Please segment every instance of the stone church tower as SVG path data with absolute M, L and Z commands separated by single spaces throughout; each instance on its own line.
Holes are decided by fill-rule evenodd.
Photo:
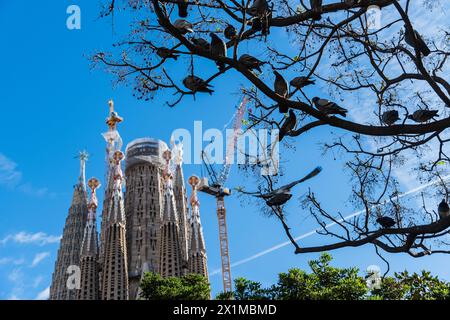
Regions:
M 127 250 L 126 243 L 126 227 L 125 212 L 122 188 L 124 179 L 121 167 L 121 162 L 124 158 L 124 154 L 118 150 L 113 153 L 113 165 L 111 173 L 111 177 L 113 180 L 113 188 L 111 192 L 112 196 L 110 201 L 107 205 L 107 211 L 104 248 L 104 252 L 102 272 L 102 300 L 129 300 L 128 281 Z
M 163 182 L 162 178 L 164 165 L 162 157 L 163 151 L 169 147 L 162 141 L 149 138 L 140 138 L 129 143 L 126 149 L 126 167 L 125 171 L 126 179 L 126 187 L 125 202 L 127 225 L 127 239 L 129 278 L 130 299 L 137 298 L 139 283 L 143 272 L 148 271 L 155 272 L 159 272 L 159 235 L 161 223 L 161 216 L 163 197 Z
M 80 264 L 80 245 L 82 241 L 87 218 L 87 196 L 85 182 L 85 166 L 88 156 L 86 152 L 81 152 L 79 156 L 80 160 L 80 173 L 78 181 L 74 188 L 73 198 L 65 224 L 63 234 L 58 252 L 50 290 L 50 300 L 76 300 L 78 293 L 76 287 L 77 283 L 72 283 L 68 285 L 68 277 L 76 270 L 70 270 L 70 266 L 78 267 Z
M 122 149 L 122 140 L 117 128 L 118 124 L 124 121 L 115 110 L 114 107 L 114 103 L 111 99 L 108 103 L 109 105 L 109 114 L 106 119 L 106 123 L 108 127 L 108 131 L 102 134 L 102 135 L 106 142 L 106 147 L 105 164 L 106 168 L 105 177 L 105 190 L 102 211 L 100 235 L 99 269 L 100 275 L 100 285 L 101 285 L 104 261 L 103 262 L 105 246 L 104 245 L 106 241 L 106 231 L 108 228 L 108 209 L 109 203 L 111 203 L 114 179 L 111 177 L 114 165 L 113 158 L 114 152 Z
M 190 237 L 188 250 L 189 254 L 189 273 L 200 274 L 208 278 L 206 249 L 200 217 L 200 203 L 197 194 L 197 189 L 201 180 L 196 176 L 189 177 L 189 183 L 192 187 L 192 191 L 190 199 L 191 209 L 191 214 L 189 228 Z
M 178 216 L 179 227 L 180 233 L 180 241 L 182 256 L 182 274 L 184 275 L 188 273 L 188 239 L 189 235 L 188 230 L 188 204 L 186 190 L 184 181 L 184 176 L 182 166 L 182 155 L 178 148 L 174 148 L 173 152 L 174 156 L 175 168 L 173 191 L 175 199 L 176 209 Z
M 96 178 L 92 178 L 88 181 L 88 185 L 91 191 L 91 198 L 88 204 L 88 216 L 81 248 L 80 266 L 81 272 L 80 277 L 81 279 L 78 300 L 98 300 L 100 296 L 99 285 L 98 250 L 98 236 L 96 218 L 96 213 L 98 205 L 98 201 L 96 195 L 96 190 L 100 187 L 100 183 Z
M 183 275 L 183 265 L 184 265 L 181 233 L 179 221 L 179 215 L 177 211 L 175 199 L 173 191 L 173 176 L 170 168 L 170 164 L 172 153 L 170 150 L 166 150 L 163 154 L 166 165 L 163 176 L 164 180 L 164 187 L 163 210 L 161 215 L 160 242 L 160 265 L 159 272 L 162 277 L 169 277 L 174 276 L 179 277 Z

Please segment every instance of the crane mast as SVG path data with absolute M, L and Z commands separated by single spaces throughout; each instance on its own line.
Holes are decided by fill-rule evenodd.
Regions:
M 210 186 L 207 179 L 203 179 L 202 183 L 200 184 L 199 191 L 204 192 L 213 196 L 216 198 L 217 206 L 217 212 L 218 224 L 220 247 L 224 293 L 232 292 L 232 281 L 229 248 L 225 203 L 224 198 L 230 195 L 231 191 L 227 188 L 224 187 L 229 175 L 233 157 L 236 147 L 238 137 L 240 133 L 240 129 L 242 125 L 242 121 L 245 111 L 247 100 L 245 96 L 237 111 L 234 118 L 233 131 L 233 136 L 227 148 L 227 158 L 224 167 L 218 176 L 212 166 L 212 165 L 205 160 L 206 153 L 202 152 L 202 157 L 209 175 L 212 181 L 212 185 Z
M 229 254 L 228 240 L 228 236 L 226 218 L 226 211 L 223 196 L 217 196 L 217 213 L 219 228 L 219 233 L 220 247 L 222 267 L 222 274 L 223 278 L 224 292 L 232 292 L 232 285 L 231 270 Z

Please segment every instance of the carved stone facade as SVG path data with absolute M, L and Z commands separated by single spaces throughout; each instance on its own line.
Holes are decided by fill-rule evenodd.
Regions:
M 139 139 L 132 142 L 127 146 L 126 153 L 126 202 L 127 238 L 129 274 L 130 297 L 136 298 L 141 277 L 144 265 L 152 272 L 159 272 L 159 242 L 161 222 L 160 214 L 162 209 L 162 150 L 166 149 L 167 145 L 163 142 L 151 139 Z
M 164 178 L 165 167 L 163 157 L 163 152 L 169 149 L 164 142 L 149 138 L 142 138 L 131 142 L 126 148 L 126 201 L 127 233 L 130 297 L 138 298 L 139 284 L 142 274 L 146 270 L 159 273 L 164 276 L 179 276 L 187 273 L 187 225 L 188 217 L 186 191 L 184 186 L 181 166 L 174 171 L 175 179 L 171 179 L 170 191 L 168 190 Z
M 78 182 L 74 187 L 73 198 L 65 224 L 59 250 L 58 249 L 57 258 L 50 288 L 50 300 L 76 300 L 78 296 L 78 290 L 76 289 L 76 283 L 71 283 L 75 288 L 67 285 L 69 279 L 69 275 L 73 272 L 69 267 L 74 266 L 75 268 L 80 266 L 80 249 L 83 238 L 87 217 L 88 210 L 87 205 L 87 195 L 84 178 L 84 159 L 82 163 L 80 178 Z

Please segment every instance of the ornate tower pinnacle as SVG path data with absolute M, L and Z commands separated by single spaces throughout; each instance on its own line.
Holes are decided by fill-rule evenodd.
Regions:
M 81 255 L 92 256 L 96 256 L 98 249 L 97 237 L 96 220 L 96 211 L 98 207 L 98 202 L 96 194 L 96 191 L 101 185 L 98 179 L 92 177 L 88 182 L 88 186 L 91 192 L 91 197 L 88 203 L 88 215 L 83 242 L 82 246 Z
M 105 193 L 103 203 L 100 237 L 100 253 L 99 257 L 100 271 L 101 275 L 100 279 L 103 280 L 103 271 L 106 236 L 106 231 L 108 227 L 108 220 L 109 216 L 108 212 L 110 204 L 112 200 L 113 184 L 112 172 L 114 167 L 113 158 L 114 152 L 121 149 L 122 145 L 122 140 L 118 131 L 117 130 L 117 124 L 122 122 L 123 120 L 114 109 L 114 103 L 111 99 L 108 104 L 109 106 L 109 114 L 106 120 L 106 124 L 108 125 L 108 131 L 102 134 L 106 142 L 106 146 L 105 165 L 106 169 L 105 176 Z
M 181 142 L 175 143 L 172 136 L 171 140 L 172 152 L 175 164 L 181 166 L 183 161 L 183 145 Z
M 111 196 L 106 202 L 106 214 L 104 231 L 105 233 L 104 252 L 102 272 L 102 298 L 106 300 L 129 300 L 127 256 L 126 237 L 126 227 L 124 203 L 122 188 L 123 180 L 123 175 L 121 167 L 121 162 L 124 158 L 123 152 L 119 150 L 115 150 L 112 156 L 111 180 L 108 186 L 109 191 L 106 193 Z
M 111 98 L 108 102 L 110 114 L 114 112 L 114 102 Z
M 115 171 L 113 173 L 113 177 L 116 182 L 115 187 L 115 191 L 120 189 L 121 191 L 122 185 L 123 175 L 121 167 L 121 163 L 125 157 L 123 152 L 119 150 L 118 150 L 113 153 L 112 161 L 113 160 L 114 167 Z
M 163 152 L 163 158 L 166 163 L 163 174 L 164 181 L 163 190 L 163 207 L 160 234 L 160 274 L 164 277 L 174 276 L 178 277 L 182 275 L 183 263 L 183 255 L 180 234 L 180 229 L 178 215 L 176 208 L 173 190 L 173 177 L 170 168 L 170 162 L 172 158 L 172 153 L 169 149 Z
M 123 118 L 118 115 L 114 108 L 114 104 L 113 100 L 109 100 L 108 105 L 109 103 L 109 115 L 106 119 L 106 123 L 108 126 L 108 132 L 102 134 L 107 143 L 107 147 L 106 151 L 107 155 L 108 170 L 107 174 L 109 173 L 111 157 L 115 150 L 121 150 L 122 144 L 122 140 L 117 130 L 117 125 L 122 122 L 123 122 Z
M 192 186 L 192 191 L 190 199 L 191 210 L 190 229 L 189 254 L 189 273 L 201 274 L 207 278 L 208 277 L 207 266 L 207 260 L 205 243 L 201 224 L 200 215 L 200 203 L 198 199 L 197 191 L 200 181 L 200 180 L 196 175 L 189 177 L 188 182 Z
M 189 225 L 188 218 L 189 210 L 184 177 L 182 166 L 183 160 L 183 145 L 181 142 L 175 143 L 172 135 L 171 141 L 172 151 L 172 160 L 175 167 L 174 171 L 173 186 L 173 190 L 178 217 L 178 221 L 180 233 L 180 240 L 182 251 L 182 258 L 183 260 L 182 271 L 183 275 L 188 273 L 188 264 L 189 256 L 188 251 Z
M 80 185 L 84 187 L 85 190 L 86 180 L 86 173 L 85 175 L 86 169 L 85 171 L 86 165 L 87 160 L 88 162 L 89 157 L 89 153 L 85 150 L 79 152 L 78 157 L 80 161 L 80 173 L 78 181 Z
M 99 281 L 98 258 L 98 235 L 96 223 L 96 212 L 98 205 L 98 201 L 96 195 L 96 191 L 100 186 L 99 180 L 95 178 L 91 178 L 88 182 L 88 186 L 91 191 L 91 197 L 88 206 L 88 218 L 84 233 L 81 249 L 80 265 L 81 271 L 81 287 L 79 293 L 79 300 L 99 300 Z
M 193 206 L 199 207 L 198 193 L 197 192 L 198 186 L 200 182 L 200 180 L 198 176 L 192 175 L 188 180 L 189 185 L 191 185 L 192 191 L 191 198 L 190 196 L 190 201 L 191 207 L 195 207 Z
M 172 179 L 173 177 L 170 168 L 170 162 L 172 158 L 172 152 L 169 150 L 165 150 L 163 153 L 163 159 L 165 160 L 166 164 L 164 170 L 164 178 L 166 182 Z
M 108 125 L 109 129 L 109 131 L 113 131 L 116 130 L 117 126 L 117 124 L 122 122 L 123 120 L 123 118 L 119 116 L 117 112 L 115 112 L 114 108 L 114 104 L 113 100 L 109 100 L 108 105 L 109 103 L 109 116 L 106 120 L 106 124 Z

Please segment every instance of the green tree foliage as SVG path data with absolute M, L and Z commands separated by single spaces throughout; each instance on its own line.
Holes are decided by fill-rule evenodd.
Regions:
M 266 299 L 289 300 L 355 300 L 364 298 L 367 292 L 367 288 L 364 279 L 358 275 L 358 269 L 354 268 L 343 269 L 332 267 L 330 264 L 332 258 L 329 254 L 325 253 L 317 260 L 313 260 L 308 263 L 313 273 L 308 273 L 302 270 L 295 268 L 291 269 L 286 273 L 279 273 L 278 284 L 266 289 L 262 288 L 260 283 L 240 278 L 235 280 L 235 285 L 234 298 L 237 300 L 257 300 Z
M 389 300 L 396 300 L 400 299 L 405 300 L 450 300 L 450 283 L 441 280 L 437 277 L 432 275 L 427 271 L 423 271 L 419 274 L 416 273 L 410 274 L 406 271 L 399 273 L 395 273 L 393 277 L 387 277 L 383 280 L 380 288 L 372 291 L 372 295 L 380 299 Z
M 210 287 L 207 279 L 201 275 L 195 274 L 191 274 L 181 277 L 174 277 L 162 278 L 159 274 L 151 273 L 150 272 L 145 274 L 140 286 L 142 291 L 141 296 L 142 299 L 151 300 L 210 300 Z
M 420 274 L 410 274 L 406 271 L 394 274 L 394 277 L 384 277 L 379 288 L 370 291 L 367 287 L 365 278 L 359 275 L 357 268 L 338 268 L 331 266 L 332 256 L 325 252 L 320 258 L 309 262 L 311 273 L 295 268 L 291 269 L 286 273 L 279 273 L 277 284 L 265 289 L 260 283 L 242 278 L 235 279 L 235 291 L 231 294 L 220 294 L 216 299 L 257 300 L 271 299 L 280 300 L 437 300 L 450 299 L 450 284 L 433 276 L 428 272 L 424 271 Z
M 271 288 L 267 289 L 262 287 L 261 283 L 253 281 L 241 277 L 234 280 L 234 291 L 225 293 L 223 292 L 218 294 L 216 297 L 217 300 L 229 300 L 233 299 L 238 300 L 268 300 L 273 298 L 272 290 Z
M 265 300 L 271 298 L 271 289 L 264 289 L 260 283 L 242 278 L 238 278 L 234 281 L 235 285 L 235 298 L 238 300 Z
M 286 300 L 358 300 L 363 298 L 367 292 L 367 287 L 363 278 L 358 275 L 358 268 L 336 268 L 331 266 L 332 256 L 325 252 L 318 260 L 313 260 L 308 263 L 313 273 L 307 273 L 298 269 L 292 269 L 285 273 L 280 273 L 278 283 L 274 288 L 277 299 Z
M 404 298 L 405 292 L 405 287 L 393 277 L 385 277 L 381 283 L 380 288 L 372 290 L 371 299 L 378 300 L 400 300 Z
M 450 283 L 444 281 L 426 271 L 411 274 L 406 271 L 395 274 L 391 277 L 386 277 L 382 280 L 379 288 L 368 290 L 365 277 L 360 275 L 358 268 L 338 268 L 331 265 L 332 257 L 329 253 L 324 253 L 316 260 L 309 261 L 310 272 L 294 268 L 285 273 L 279 273 L 277 283 L 265 289 L 261 283 L 243 278 L 237 278 L 234 282 L 234 291 L 230 293 L 221 293 L 215 298 L 219 300 L 228 300 L 232 299 L 239 300 L 450 300 Z M 207 279 L 201 275 L 191 274 L 180 278 L 176 277 L 163 278 L 159 275 L 154 273 L 146 273 L 141 283 L 141 298 L 151 300 L 205 300 L 210 299 L 210 287 Z

